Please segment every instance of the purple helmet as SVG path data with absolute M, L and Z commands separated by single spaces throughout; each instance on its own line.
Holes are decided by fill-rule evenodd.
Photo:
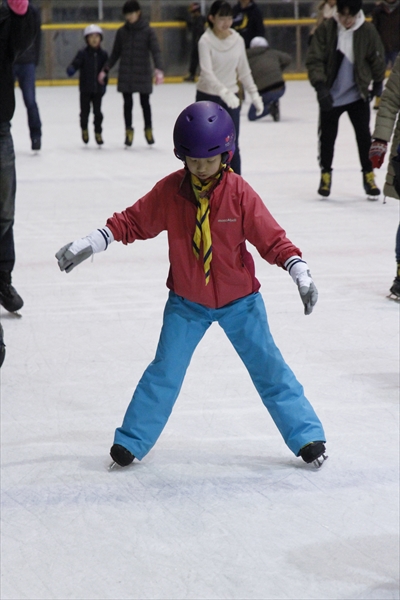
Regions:
M 210 101 L 200 101 L 192 104 L 185 108 L 178 117 L 175 124 L 173 133 L 174 149 L 176 156 L 183 161 L 187 155 L 192 158 L 203 158 L 215 156 L 227 152 L 232 156 L 235 150 L 235 142 L 236 134 L 234 124 L 230 116 L 226 110 L 218 104 Z

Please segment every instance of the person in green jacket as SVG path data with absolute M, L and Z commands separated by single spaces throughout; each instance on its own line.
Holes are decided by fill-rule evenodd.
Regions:
M 332 179 L 332 164 L 340 116 L 347 111 L 355 132 L 362 172 L 364 190 L 370 199 L 376 199 L 381 193 L 375 183 L 372 165 L 368 155 L 371 139 L 369 124 L 370 118 L 370 102 L 374 96 L 380 95 L 385 74 L 384 50 L 380 37 L 373 25 L 366 22 L 362 7 L 362 0 L 337 0 L 337 9 L 333 17 L 325 21 L 316 29 L 307 53 L 306 64 L 311 85 L 315 88 L 320 109 L 318 130 L 319 140 L 319 164 L 322 171 L 318 193 L 325 197 L 330 195 Z M 372 90 L 368 90 L 372 81 Z

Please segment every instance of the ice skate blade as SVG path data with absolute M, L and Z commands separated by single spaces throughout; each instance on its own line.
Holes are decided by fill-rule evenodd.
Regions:
M 131 464 L 125 466 L 119 465 L 116 461 L 112 461 L 108 468 L 108 471 L 113 471 L 126 470 L 128 466 L 129 467 L 130 467 L 132 463 L 129 463 Z
M 321 455 L 321 456 L 314 460 L 312 464 L 317 468 L 321 468 L 324 463 L 328 458 L 328 456 L 324 454 Z
M 380 195 L 367 195 L 367 200 L 372 202 L 377 201 L 379 201 L 380 197 Z
M 388 299 L 398 302 L 400 302 L 400 297 L 392 293 L 390 293 L 387 297 Z

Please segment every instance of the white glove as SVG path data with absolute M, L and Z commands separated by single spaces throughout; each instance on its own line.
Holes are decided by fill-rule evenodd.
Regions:
M 257 93 L 259 92 L 256 92 L 251 95 L 251 100 L 254 105 L 256 109 L 256 116 L 260 116 L 263 112 L 264 110 L 264 105 L 262 97 Z
M 107 249 L 109 244 L 114 241 L 114 237 L 111 231 L 108 227 L 103 227 L 105 228 L 95 230 L 85 237 L 68 244 L 61 248 L 55 255 L 57 259 L 60 270 L 68 273 L 76 266 L 88 258 L 94 253 L 98 253 Z
M 229 108 L 234 109 L 239 107 L 240 103 L 240 101 L 237 95 L 227 89 L 220 93 L 220 96 L 223 101 Z
M 312 310 L 318 299 L 318 292 L 310 273 L 307 263 L 297 256 L 293 256 L 286 261 L 284 265 L 295 283 L 298 287 L 300 296 L 304 305 L 304 314 L 307 315 L 311 314 Z

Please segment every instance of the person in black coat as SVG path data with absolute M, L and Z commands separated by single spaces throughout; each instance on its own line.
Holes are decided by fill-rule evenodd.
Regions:
M 39 62 L 41 39 L 41 31 L 40 33 L 41 20 L 39 11 L 31 4 L 31 8 L 35 16 L 38 33 L 33 44 L 22 54 L 15 60 L 13 67 L 14 80 L 17 80 L 23 96 L 24 103 L 27 109 L 28 123 L 31 141 L 31 149 L 37 151 L 41 149 L 42 127 L 38 106 L 36 100 L 35 88 L 36 74 L 36 68 Z
M 133 94 L 139 92 L 144 121 L 144 130 L 145 138 L 148 144 L 153 144 L 152 119 L 149 97 L 152 92 L 153 72 L 151 61 L 152 57 L 155 68 L 154 72 L 156 84 L 162 83 L 164 78 L 160 47 L 155 32 L 141 15 L 140 4 L 135 0 L 128 0 L 124 5 L 122 11 L 127 22 L 118 29 L 110 57 L 99 77 L 99 82 L 103 81 L 110 69 L 120 60 L 117 90 L 123 94 L 124 104 L 125 138 L 125 146 L 132 146 L 134 131 L 132 126 Z
M 252 0 L 239 0 L 236 5 L 233 6 L 233 19 L 232 28 L 238 32 L 243 38 L 245 42 L 246 50 L 250 47 L 251 40 L 255 37 L 265 37 L 265 31 L 262 14 L 256 3 Z
M 188 28 L 191 33 L 191 44 L 190 59 L 189 72 L 188 76 L 184 78 L 184 81 L 193 82 L 195 81 L 196 72 L 199 64 L 198 41 L 204 32 L 206 19 L 201 13 L 201 5 L 197 2 L 192 2 L 189 8 L 190 18 L 188 21 Z
M 15 109 L 15 101 L 13 67 L 13 62 L 33 43 L 38 31 L 38 26 L 34 13 L 27 0 L 1 0 L 0 5 L 0 133 L 0 303 L 7 311 L 12 312 L 18 311 L 23 305 L 23 300 L 12 285 L 12 273 L 15 263 L 15 250 L 13 232 L 15 209 L 16 179 L 14 146 L 11 131 L 11 122 Z
M 79 84 L 80 94 L 80 121 L 83 142 L 87 144 L 89 140 L 88 123 L 91 104 L 93 108 L 95 138 L 98 145 L 103 144 L 102 129 L 103 115 L 101 111 L 102 98 L 106 90 L 106 80 L 102 84 L 98 82 L 98 75 L 102 70 L 108 58 L 108 53 L 101 48 L 101 42 L 103 38 L 103 33 L 101 28 L 97 25 L 91 24 L 84 29 L 84 36 L 87 46 L 78 52 L 74 59 L 66 69 L 67 75 L 72 76 L 78 69 L 80 72 Z

